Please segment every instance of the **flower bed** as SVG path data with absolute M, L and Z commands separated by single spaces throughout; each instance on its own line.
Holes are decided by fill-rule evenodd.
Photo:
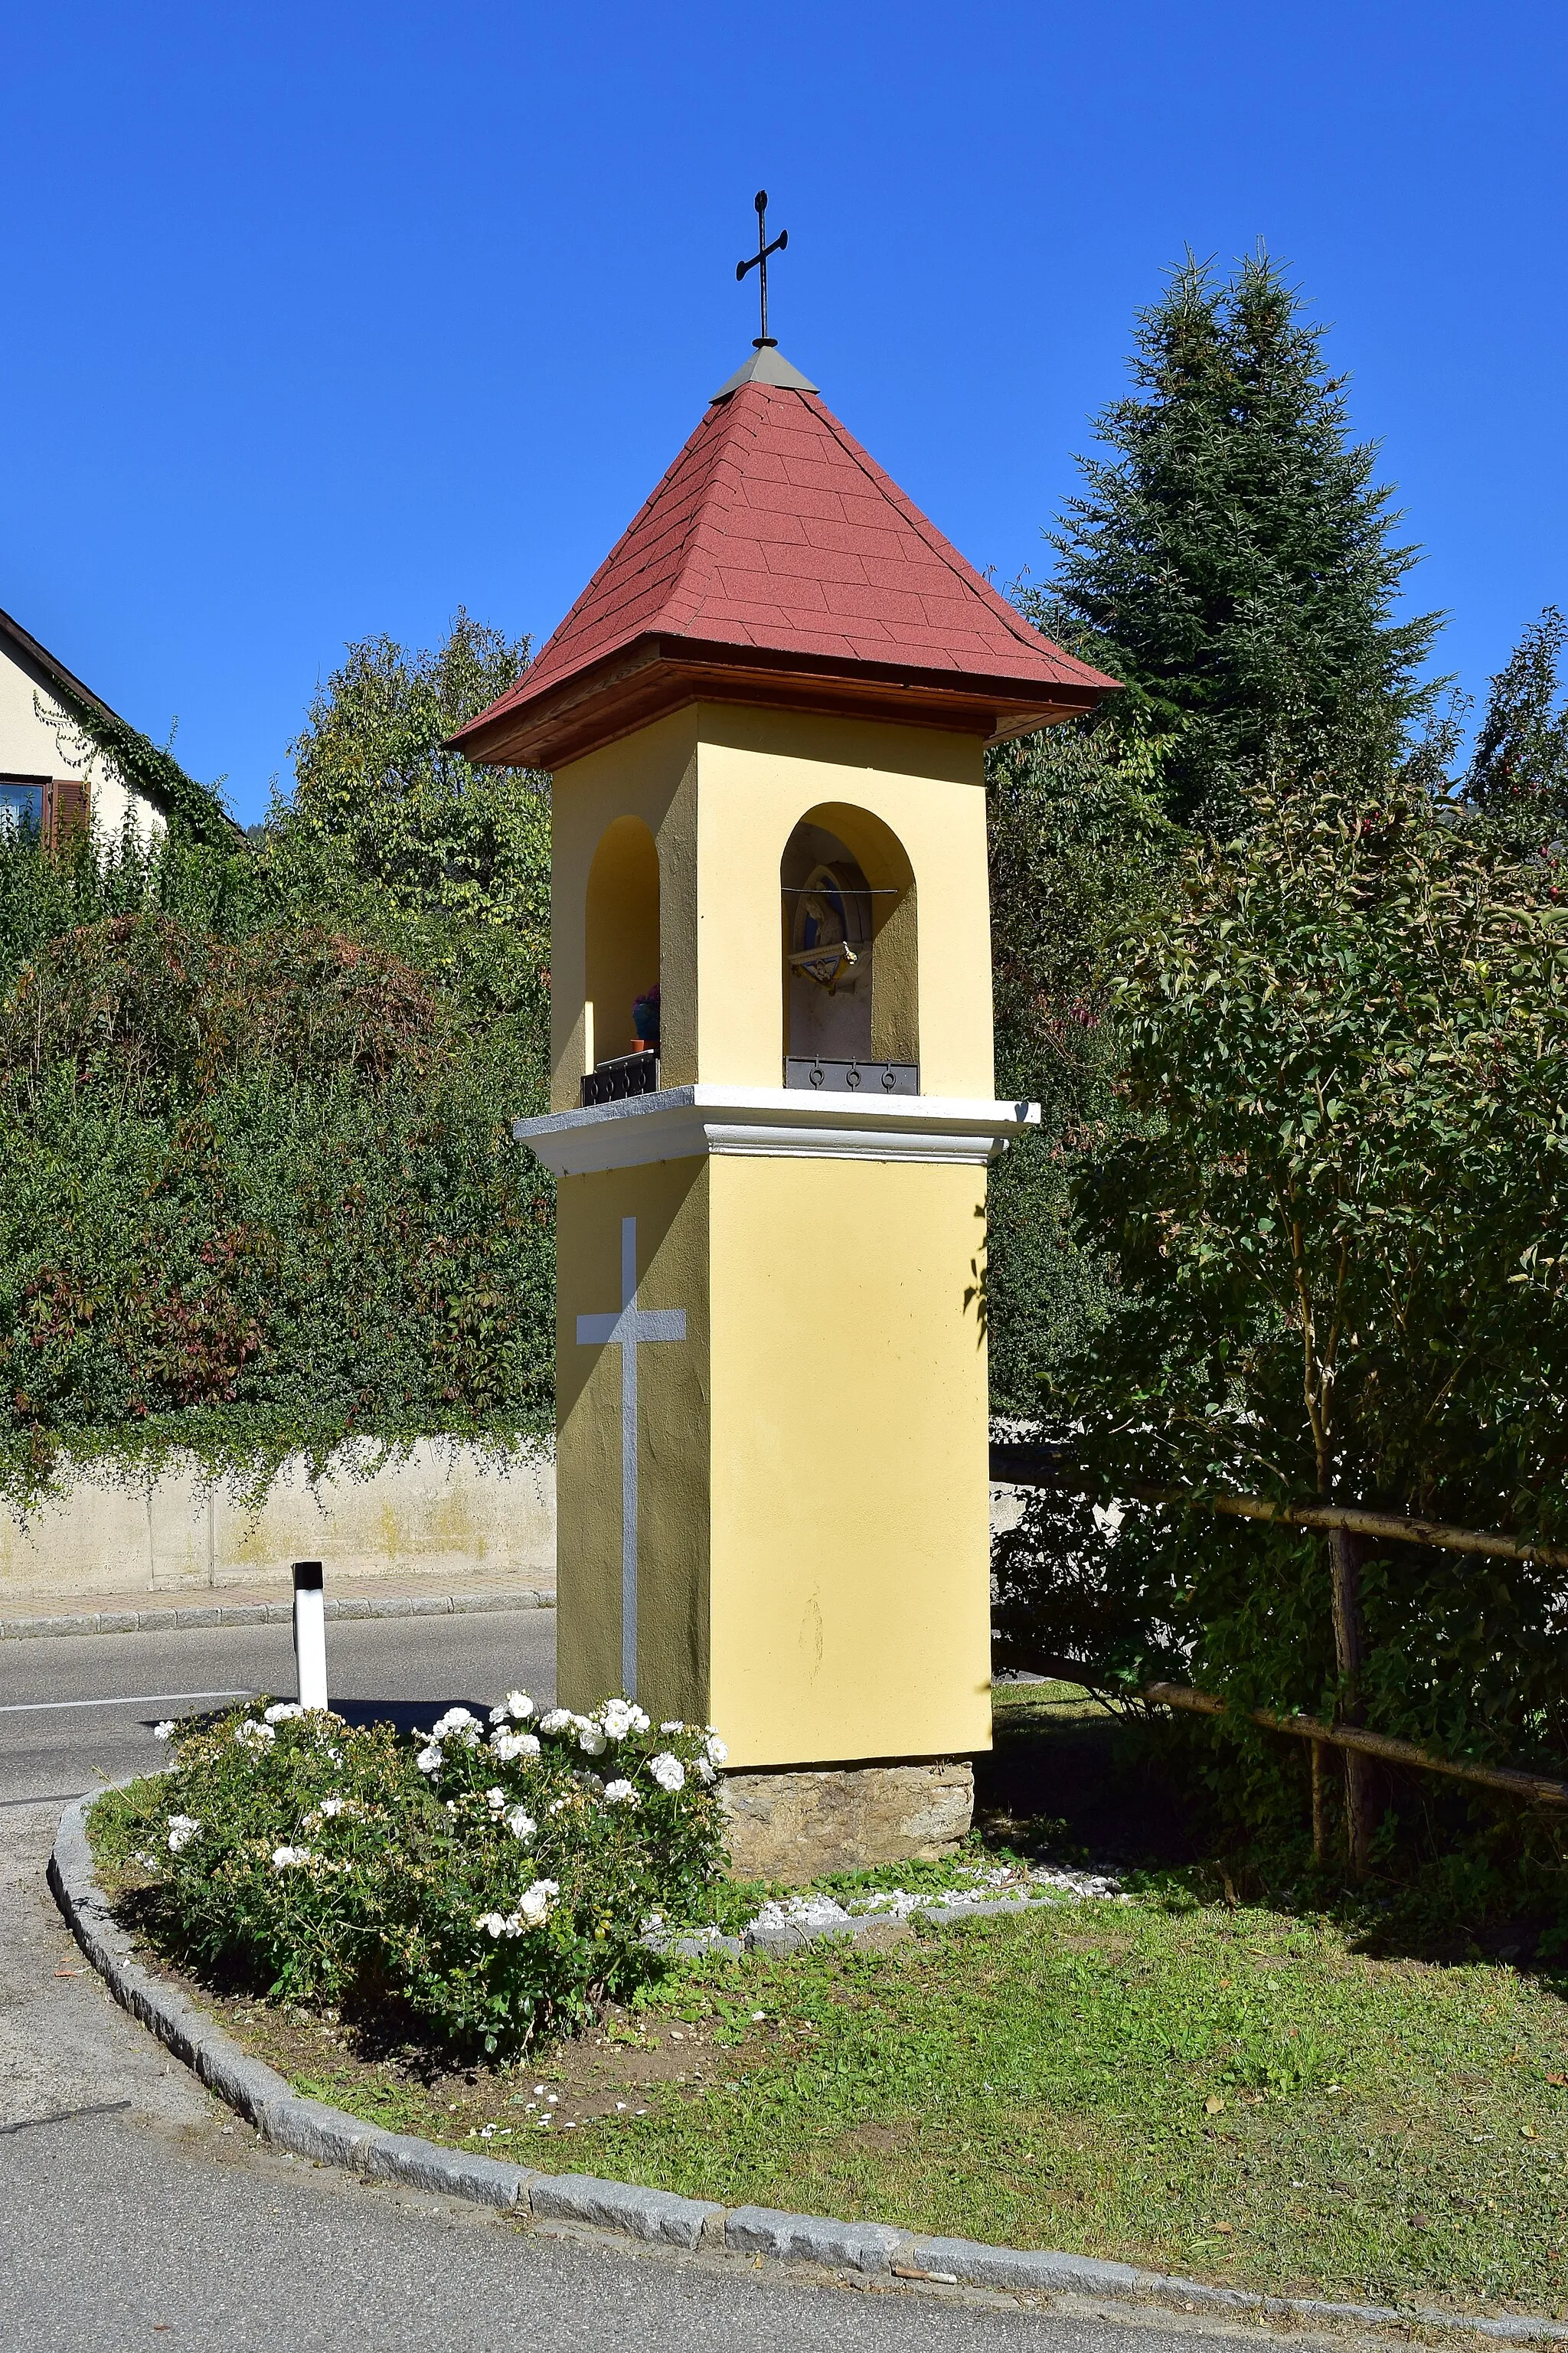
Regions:
M 258 1703 L 196 1726 L 160 1725 L 174 1746 L 172 1768 L 123 1812 L 116 1841 L 153 1880 L 142 1903 L 154 1940 L 184 1964 L 285 2000 L 379 2009 L 456 2052 L 493 2054 L 524 2047 L 545 2027 L 578 2022 L 607 1997 L 630 1992 L 658 1963 L 642 1940 L 649 1924 L 710 1920 L 725 1862 L 717 1783 L 724 1746 L 711 1730 L 668 1722 L 656 1728 L 639 1708 L 616 1698 L 588 1716 L 558 1708 L 538 1716 L 527 1694 L 514 1691 L 483 1720 L 458 1706 L 412 1742 L 384 1725 L 358 1730 L 330 1713 Z

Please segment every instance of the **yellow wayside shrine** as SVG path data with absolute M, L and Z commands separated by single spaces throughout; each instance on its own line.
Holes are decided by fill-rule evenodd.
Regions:
M 472 758 L 553 769 L 552 1112 L 514 1130 L 558 1176 L 559 1693 L 579 1708 L 625 1690 L 655 1715 L 713 1723 L 729 1744 L 731 1773 L 788 1807 L 784 1768 L 812 1767 L 861 1791 L 859 1831 L 838 1802 L 833 1851 L 864 1857 L 936 1845 L 962 1823 L 921 1799 L 918 1774 L 990 1746 L 987 1402 L 983 1282 L 986 1163 L 1036 1108 L 994 1101 L 984 759 L 985 742 L 1088 709 L 1110 684 L 1024 625 L 899 492 L 773 346 L 764 346 L 712 403 L 684 452 L 518 686 L 458 739 Z M 868 1767 L 898 1766 L 902 1831 L 866 1800 Z M 752 1862 L 779 1862 L 763 1832 Z

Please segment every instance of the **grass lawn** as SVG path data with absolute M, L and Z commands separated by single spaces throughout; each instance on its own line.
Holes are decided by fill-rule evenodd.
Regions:
M 710 1960 L 677 1966 L 643 2005 L 610 2015 L 600 2032 L 510 2071 L 430 2073 L 410 2054 L 369 2053 L 342 2021 L 222 1999 L 224 2022 L 304 2089 L 377 2121 L 552 2169 L 585 2170 L 717 2199 L 898 2222 L 1016 2245 L 1063 2248 L 1194 2273 L 1206 2278 L 1358 2300 L 1503 2301 L 1556 2312 L 1568 2292 L 1568 2006 L 1550 1983 L 1493 1962 L 1447 1966 L 1358 1951 L 1353 1934 L 1328 1919 L 1198 1901 L 1180 1873 L 1153 1873 L 1125 1901 L 1062 1902 L 1037 1915 L 928 1929 L 883 1926 L 874 1951 L 820 1946 L 785 1960 Z M 1082 1702 L 1047 1694 L 1013 1698 L 1020 1734 L 1087 1724 Z

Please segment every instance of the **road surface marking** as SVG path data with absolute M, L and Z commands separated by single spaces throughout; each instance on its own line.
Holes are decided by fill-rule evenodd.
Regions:
M 162 1705 L 183 1702 L 254 1696 L 251 1691 L 228 1690 L 163 1694 L 146 1694 L 79 1700 L 68 1702 L 10 1704 L 0 1704 L 0 1713 L 33 1712 L 108 1706 Z

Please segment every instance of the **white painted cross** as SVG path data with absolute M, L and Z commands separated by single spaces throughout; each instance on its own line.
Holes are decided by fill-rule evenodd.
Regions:
M 576 1335 L 579 1345 L 617 1345 L 621 1351 L 622 1482 L 622 1683 L 626 1697 L 636 1698 L 637 1649 L 638 1480 L 637 1352 L 640 1344 L 686 1340 L 686 1315 L 684 1310 L 637 1310 L 637 1219 L 626 1217 L 621 1223 L 621 1309 L 616 1314 L 579 1315 Z

